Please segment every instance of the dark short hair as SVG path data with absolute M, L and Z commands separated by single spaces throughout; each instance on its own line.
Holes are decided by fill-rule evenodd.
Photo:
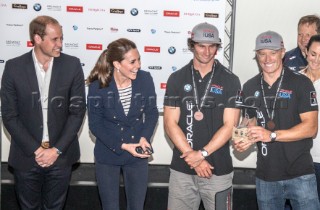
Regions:
M 310 38 L 308 43 L 306 47 L 307 49 L 308 52 L 309 50 L 309 49 L 312 44 L 312 43 L 317 42 L 319 42 L 320 44 L 320 34 L 316 34 L 318 35 L 314 35 Z

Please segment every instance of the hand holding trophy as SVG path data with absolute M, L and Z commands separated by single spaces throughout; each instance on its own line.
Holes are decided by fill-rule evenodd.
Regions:
M 249 120 L 247 116 L 245 116 L 239 126 L 235 127 L 234 125 L 232 133 L 232 139 L 233 141 L 242 142 L 246 142 L 250 141 L 247 134 L 248 132 L 248 127 Z

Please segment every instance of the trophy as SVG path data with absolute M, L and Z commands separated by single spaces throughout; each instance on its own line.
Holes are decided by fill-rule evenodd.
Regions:
M 245 108 L 245 115 L 242 120 L 239 126 L 235 127 L 234 125 L 232 132 L 232 140 L 238 140 L 243 142 L 247 142 L 250 141 L 247 134 L 248 132 L 249 116 L 246 111 L 247 108 L 250 108 L 257 109 L 257 107 L 244 105 L 245 104 L 237 104 L 237 107 Z
M 234 125 L 232 132 L 232 140 L 238 140 L 243 142 L 247 142 L 249 141 L 247 133 L 248 131 L 248 127 L 247 127 L 249 120 L 249 119 L 246 114 L 246 116 L 243 119 L 240 125 L 236 127 Z

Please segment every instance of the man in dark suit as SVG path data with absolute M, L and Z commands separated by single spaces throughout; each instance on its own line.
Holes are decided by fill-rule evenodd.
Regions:
M 1 86 L 1 108 L 4 125 L 11 136 L 11 143 L 8 163 L 14 169 L 15 189 L 21 209 L 63 209 L 70 180 L 72 164 L 79 160 L 80 155 L 79 144 L 77 135 L 82 123 L 85 112 L 85 100 L 84 77 L 82 68 L 78 58 L 61 53 L 63 36 L 61 26 L 57 20 L 48 16 L 38 16 L 29 24 L 30 37 L 34 47 L 30 52 L 7 61 L 4 70 Z

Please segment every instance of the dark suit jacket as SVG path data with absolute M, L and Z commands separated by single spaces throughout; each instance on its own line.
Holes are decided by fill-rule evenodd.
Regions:
M 2 78 L 1 87 L 1 107 L 3 123 L 11 136 L 11 141 L 9 157 L 9 165 L 20 170 L 27 170 L 36 164 L 34 153 L 41 144 L 43 132 L 43 124 L 42 111 L 38 83 L 32 55 L 32 51 L 7 61 Z M 78 58 L 61 53 L 60 57 L 54 58 L 50 85 L 49 89 L 48 116 L 48 128 L 50 145 L 59 149 L 62 153 L 58 158 L 55 164 L 63 166 L 70 165 L 79 160 L 80 154 L 78 138 L 77 134 L 83 121 L 85 110 L 85 100 L 84 77 L 82 68 Z
M 107 88 L 100 88 L 98 80 L 89 85 L 88 102 L 88 109 L 89 127 L 91 131 L 96 138 L 95 151 L 95 157 L 97 162 L 108 164 L 124 164 L 128 161 L 138 161 L 143 159 L 133 157 L 130 153 L 121 149 L 122 143 L 139 143 L 141 137 L 145 137 L 149 142 L 153 134 L 158 118 L 158 110 L 156 104 L 156 95 L 153 80 L 149 72 L 139 70 L 136 79 L 132 81 L 132 95 L 131 104 L 127 117 L 125 114 L 120 100 L 119 99 L 119 94 L 113 77 L 112 80 Z

